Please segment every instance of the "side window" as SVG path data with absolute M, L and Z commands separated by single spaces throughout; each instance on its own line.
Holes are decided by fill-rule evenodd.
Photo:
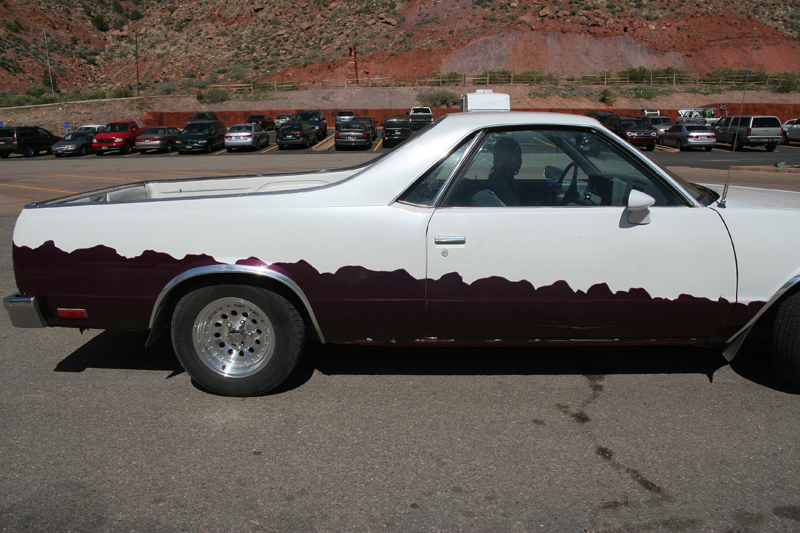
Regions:
M 457 182 L 450 188 L 444 202 L 445 207 L 582 206 L 626 206 L 631 189 L 639 190 L 653 197 L 657 206 L 684 205 L 679 197 L 647 168 L 633 158 L 614 142 L 591 130 L 565 128 L 561 129 L 539 129 L 491 132 L 484 136 L 478 149 L 459 174 Z
M 669 132 L 680 132 L 681 130 L 681 126 L 679 125 L 674 125 L 676 126 L 672 126 L 669 130 Z
M 417 205 L 429 206 L 433 205 L 441 189 L 456 167 L 470 143 L 472 135 L 462 142 L 462 144 L 446 158 L 429 170 L 419 179 L 415 183 L 408 191 L 402 195 L 399 201 Z

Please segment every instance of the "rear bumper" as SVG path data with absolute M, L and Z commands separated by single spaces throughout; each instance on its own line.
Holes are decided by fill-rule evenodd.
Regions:
M 12 294 L 4 299 L 4 307 L 8 313 L 11 322 L 14 327 L 23 328 L 36 328 L 47 327 L 48 325 L 43 316 L 37 301 L 35 297 L 27 296 L 25 297 L 18 294 Z

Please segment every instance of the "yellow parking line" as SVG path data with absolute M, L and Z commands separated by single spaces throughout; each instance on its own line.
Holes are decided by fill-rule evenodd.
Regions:
M 217 155 L 227 151 L 226 149 L 222 149 L 222 150 L 215 152 L 214 151 L 214 155 Z
M 0 185 L 5 186 L 11 187 L 28 189 L 46 191 L 50 192 L 54 192 L 70 194 L 75 194 L 75 191 L 67 191 L 50 189 L 34 187 L 27 186 L 15 185 L 0 183 Z
M 377 150 L 381 145 L 382 143 L 382 138 L 376 145 L 374 149 L 372 150 L 373 152 Z
M 47 175 L 55 176 L 72 177 L 90 179 L 108 180 L 121 181 L 127 182 L 131 181 L 130 179 L 118 178 L 111 178 L 94 176 L 76 175 L 60 174 L 56 173 L 52 173 Z
M 265 153 L 267 152 L 275 149 L 279 147 L 278 146 L 276 143 L 275 145 L 265 149 L 261 151 L 261 153 Z

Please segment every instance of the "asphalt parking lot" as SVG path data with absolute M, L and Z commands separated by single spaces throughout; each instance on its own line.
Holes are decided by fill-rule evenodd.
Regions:
M 276 392 L 265 397 L 240 399 L 214 396 L 198 389 L 181 369 L 167 341 L 145 348 L 143 333 L 12 328 L 5 313 L 0 315 L 0 531 L 160 532 L 499 531 L 629 532 L 633 531 L 790 532 L 800 531 L 800 392 L 778 382 L 765 363 L 770 341 L 765 331 L 756 330 L 730 366 L 715 350 L 686 347 L 589 348 L 387 348 L 309 344 L 298 372 Z M 192 176 L 347 166 L 367 161 L 383 149 L 372 152 L 270 151 L 195 155 L 143 154 L 79 158 L 11 158 L 0 162 L 0 287 L 7 295 L 15 289 L 10 246 L 15 217 L 24 203 L 154 176 Z M 800 166 L 800 146 L 781 146 L 767 158 L 763 150 L 744 150 L 732 174 L 733 183 L 800 190 L 799 173 L 774 168 L 776 162 Z M 730 158 L 730 150 L 722 148 L 707 153 L 658 151 L 647 154 L 688 178 L 721 184 L 727 176 L 727 165 L 715 167 L 712 160 Z

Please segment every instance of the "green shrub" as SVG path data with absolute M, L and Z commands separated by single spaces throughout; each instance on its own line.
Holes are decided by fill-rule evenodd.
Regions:
M 460 100 L 460 96 L 458 93 L 445 89 L 433 89 L 418 94 L 415 99 L 426 107 L 450 107 L 459 105 Z
M 604 88 L 600 93 L 598 100 L 602 103 L 609 105 L 615 101 L 613 90 L 609 88 Z
M 50 92 L 50 88 L 44 85 L 38 85 L 40 86 L 29 87 L 25 89 L 25 94 L 33 97 L 38 98 L 45 94 Z
M 98 14 L 91 18 L 91 23 L 98 31 L 104 32 L 109 30 L 109 26 L 102 14 Z
M 121 88 L 116 88 L 106 91 L 106 98 L 122 98 L 130 97 L 134 96 L 132 88 L 127 88 L 119 87 Z
M 207 90 L 204 96 L 204 100 L 209 103 L 217 103 L 224 102 L 229 100 L 229 96 L 228 92 L 222 89 L 213 88 Z
M 196 99 L 200 102 L 202 102 L 204 100 L 205 96 L 203 92 L 199 90 L 196 93 Z
M 785 72 L 780 74 L 777 86 L 776 91 L 780 93 L 788 93 L 800 91 L 800 79 L 797 73 L 793 72 Z

